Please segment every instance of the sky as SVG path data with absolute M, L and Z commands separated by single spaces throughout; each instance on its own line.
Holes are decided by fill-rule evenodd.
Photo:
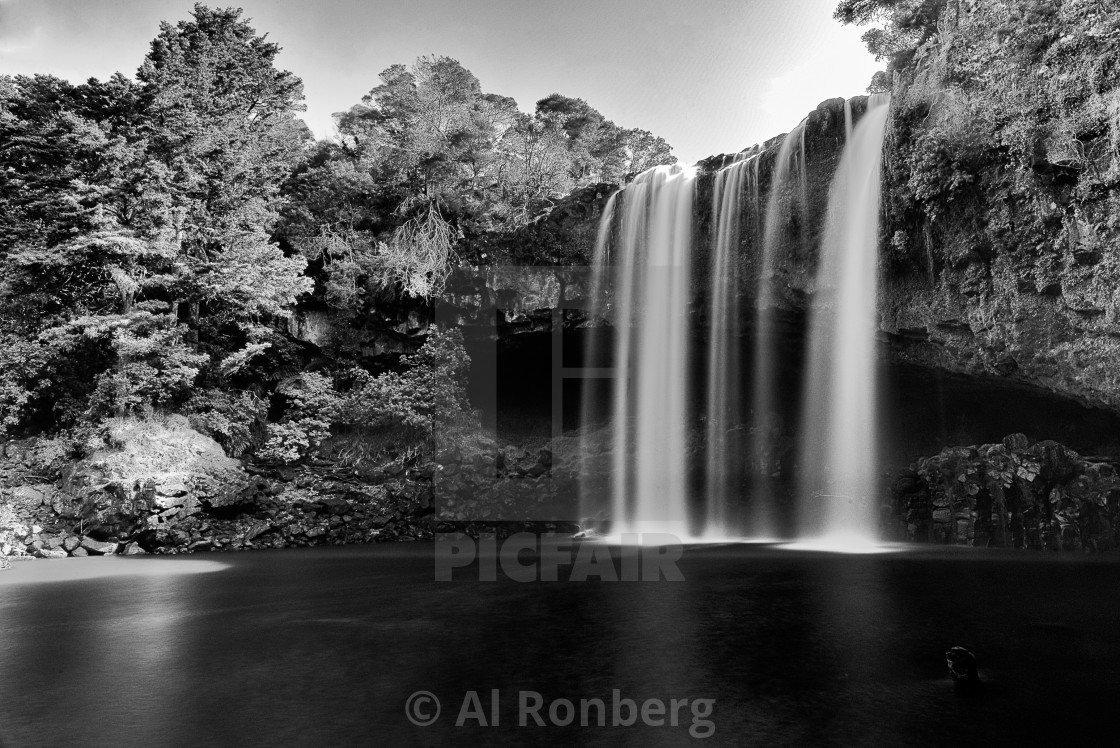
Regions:
M 880 66 L 858 40 L 864 29 L 842 26 L 831 17 L 836 0 L 435 0 L 219 0 L 209 5 L 242 7 L 255 29 L 283 48 L 277 63 L 303 78 L 307 109 L 303 116 L 319 138 L 334 134 L 332 114 L 347 110 L 378 83 L 378 74 L 395 63 L 410 64 L 423 54 L 453 56 L 480 80 L 483 91 L 513 97 L 523 111 L 532 112 L 536 101 L 554 92 L 583 99 L 621 127 L 639 127 L 667 139 L 679 159 L 691 163 L 713 154 L 734 152 L 790 130 L 823 99 L 861 95 Z M 194 0 L 0 0 L 0 74 L 49 73 L 75 82 L 119 72 L 133 77 L 162 22 L 188 19 Z

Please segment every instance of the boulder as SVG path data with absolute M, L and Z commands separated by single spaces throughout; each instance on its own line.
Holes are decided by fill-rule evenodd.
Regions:
M 349 502 L 343 499 L 335 497 L 328 497 L 319 500 L 319 504 L 323 507 L 323 512 L 329 514 L 341 516 L 349 512 L 351 507 Z
M 141 531 L 179 521 L 200 511 L 202 501 L 216 507 L 233 503 L 249 480 L 238 461 L 228 457 L 217 442 L 193 429 L 187 419 L 180 416 L 148 419 L 126 418 L 114 422 L 106 447 L 73 466 L 64 477 L 63 490 L 80 498 L 80 516 L 86 529 L 102 535 L 132 536 Z M 162 512 L 162 517 L 153 522 L 149 517 Z
M 975 655 L 965 648 L 960 646 L 955 646 L 947 650 L 945 655 L 950 676 L 958 687 L 967 686 L 978 684 L 979 680 Z
M 121 554 L 128 556 L 139 555 L 146 555 L 147 552 L 137 543 L 134 541 L 126 544 Z
M 276 528 L 272 524 L 266 521 L 257 519 L 251 522 L 243 538 L 243 542 L 250 542 L 257 537 L 270 531 Z
M 50 493 L 53 493 L 53 485 L 48 484 L 45 486 L 18 486 L 13 491 L 13 499 L 18 502 L 35 506 L 48 502 Z
M 93 554 L 100 555 L 112 555 L 117 552 L 118 546 L 117 542 L 107 541 L 99 541 L 84 535 L 80 542 L 80 547 Z
M 173 479 L 165 483 L 156 485 L 155 488 L 155 496 L 165 498 L 175 498 L 185 496 L 189 493 L 189 489 L 183 481 L 178 479 Z

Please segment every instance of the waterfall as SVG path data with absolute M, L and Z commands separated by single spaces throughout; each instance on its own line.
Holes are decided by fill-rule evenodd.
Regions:
M 708 537 L 727 537 L 734 523 L 731 508 L 738 500 L 743 458 L 742 418 L 740 393 L 741 381 L 740 257 L 741 219 L 744 192 L 757 203 L 758 187 L 758 154 L 744 160 L 739 160 L 719 170 L 713 177 L 710 291 L 710 338 L 708 358 L 706 448 L 706 518 L 704 534 Z
M 800 486 L 802 534 L 831 546 L 867 545 L 876 542 L 877 488 L 876 400 L 877 266 L 882 145 L 888 113 L 889 96 L 879 95 L 871 97 L 867 111 L 856 125 L 844 151 L 831 186 L 826 226 L 810 316 L 808 365 L 801 430 Z
M 697 264 L 708 273 L 695 286 L 708 289 L 709 344 L 704 377 L 692 377 L 689 317 L 693 294 L 695 167 L 663 166 L 646 171 L 608 201 L 598 233 L 591 287 L 593 317 L 609 320 L 614 344 L 592 326 L 586 360 L 584 425 L 591 423 L 587 381 L 606 376 L 611 380 L 610 426 L 583 440 L 581 490 L 583 519 L 609 519 L 611 534 L 666 533 L 685 540 L 700 525 L 707 540 L 746 536 L 758 539 L 777 536 L 780 524 L 772 485 L 782 466 L 780 438 L 784 442 L 782 394 L 790 388 L 780 381 L 778 312 L 782 299 L 780 254 L 788 249 L 807 255 L 810 235 L 805 121 L 782 140 L 772 171 L 764 222 L 760 221 L 759 152 L 736 160 L 712 175 L 710 262 Z M 831 188 L 809 320 L 809 340 L 799 434 L 799 537 L 825 539 L 830 545 L 874 542 L 876 502 L 875 371 L 877 251 L 881 152 L 889 98 L 872 96 L 867 111 L 852 128 L 851 106 L 845 105 L 846 143 Z M 760 245 L 751 402 L 751 442 L 745 445 L 740 294 L 749 245 Z M 688 436 L 704 413 L 704 459 L 697 460 Z M 690 494 L 704 473 L 703 509 L 690 512 Z M 613 349 L 613 364 L 597 363 L 607 348 Z M 752 473 L 747 497 L 742 495 L 746 466 Z M 745 498 L 749 514 L 741 517 Z
M 752 402 L 753 430 L 751 449 L 755 471 L 751 485 L 750 534 L 756 537 L 769 537 L 777 533 L 773 494 L 770 482 L 777 468 L 776 451 L 780 425 L 774 410 L 779 400 L 777 384 L 777 336 L 775 328 L 775 312 L 777 301 L 774 285 L 783 230 L 794 214 L 791 196 L 791 165 L 795 144 L 799 150 L 796 193 L 800 209 L 803 241 L 807 209 L 807 188 L 804 140 L 804 121 L 783 138 L 770 181 L 757 290 Z
M 601 440 L 592 432 L 592 425 L 596 419 L 595 397 L 599 377 L 592 375 L 584 378 L 580 420 L 582 432 L 580 439 L 580 481 L 579 492 L 581 525 L 589 529 L 602 530 L 601 524 L 609 517 L 610 472 L 603 463 Z M 615 225 L 620 192 L 615 192 L 608 199 L 601 214 L 592 263 L 589 316 L 593 321 L 588 332 L 583 367 L 587 372 L 615 374 L 618 370 L 611 370 L 609 361 L 605 361 L 607 341 L 603 323 L 609 312 L 608 295 L 610 276 L 610 241 Z
M 613 199 L 608 220 L 618 222 L 613 231 L 605 221 L 599 235 L 592 287 L 610 286 L 609 315 L 616 334 L 612 415 L 613 425 L 610 496 L 611 534 L 665 532 L 681 538 L 689 536 L 687 479 L 688 323 L 695 173 L 691 167 L 661 166 L 643 173 Z

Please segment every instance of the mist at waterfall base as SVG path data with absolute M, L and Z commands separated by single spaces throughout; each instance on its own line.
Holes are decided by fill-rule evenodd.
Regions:
M 607 520 L 612 535 L 658 531 L 689 539 L 770 538 L 783 533 L 822 548 L 867 550 L 877 541 L 876 350 L 876 296 L 880 161 L 889 97 L 872 97 L 867 113 L 853 130 L 847 106 L 849 137 L 833 182 L 810 316 L 800 444 L 797 507 L 782 525 L 772 478 L 779 473 L 781 408 L 779 382 L 783 353 L 777 329 L 779 233 L 795 204 L 803 238 L 809 218 L 803 124 L 784 138 L 773 166 L 766 209 L 760 204 L 759 149 L 738 156 L 712 176 L 710 224 L 706 231 L 693 230 L 697 177 L 694 169 L 658 166 L 612 197 L 602 217 L 594 264 L 593 316 L 609 320 L 614 332 L 611 378 L 612 463 L 607 491 L 599 476 L 586 480 L 581 509 L 584 519 Z M 752 361 L 743 361 L 741 300 L 746 267 L 752 262 L 756 279 Z M 689 311 L 695 288 L 708 297 L 704 329 L 689 328 Z M 604 346 L 604 335 L 591 335 L 588 359 Z M 702 445 L 688 444 L 697 429 L 702 433 Z M 696 251 L 699 236 L 708 249 L 704 257 Z M 692 363 L 703 358 L 699 374 Z

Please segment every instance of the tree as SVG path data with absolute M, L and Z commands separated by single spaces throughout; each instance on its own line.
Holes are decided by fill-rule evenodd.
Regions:
M 0 416 L 9 428 L 39 417 L 64 425 L 73 420 L 153 407 L 174 408 L 186 398 L 192 384 L 219 384 L 278 338 L 270 322 L 287 314 L 298 296 L 310 289 L 303 257 L 288 257 L 270 237 L 283 201 L 279 188 L 307 141 L 306 128 L 293 117 L 302 97 L 299 79 L 273 65 L 279 48 L 256 34 L 235 9 L 214 11 L 196 4 L 191 21 L 163 25 L 134 83 L 118 75 L 104 83 L 93 80 L 77 86 L 47 76 L 0 78 L 0 233 L 4 284 L 0 291 L 0 319 L 5 323 L 4 376 L 0 386 Z
M 305 216 L 301 229 L 315 235 L 322 226 L 336 233 L 361 225 L 382 234 L 437 204 L 443 217 L 465 231 L 516 228 L 574 187 L 601 181 L 621 181 L 653 165 L 674 162 L 667 143 L 645 131 L 621 129 L 585 101 L 555 93 L 538 101 L 533 115 L 521 114 L 512 98 L 482 92 L 480 81 L 457 61 L 440 55 L 419 58 L 412 66 L 394 65 L 381 73 L 380 82 L 359 104 L 338 116 L 339 148 L 320 153 L 315 175 L 300 176 L 303 186 L 315 181 L 337 194 L 331 204 L 347 206 L 353 203 L 337 191 L 343 180 L 363 180 L 361 208 L 357 213 L 326 209 L 320 226 L 309 226 Z
M 522 114 L 501 140 L 500 149 L 503 163 L 500 182 L 504 197 L 510 205 L 511 213 L 516 216 L 515 225 L 526 223 L 531 216 L 553 200 L 570 191 L 574 185 L 572 157 L 569 148 L 569 139 L 559 123 Z
M 256 33 L 237 9 L 213 10 L 197 3 L 192 20 L 163 25 L 138 73 L 147 157 L 157 165 L 164 202 L 149 217 L 150 231 L 168 233 L 177 253 L 175 272 L 160 279 L 176 308 L 187 306 L 186 321 L 203 340 L 221 346 L 222 327 L 233 324 L 252 337 L 264 334 L 256 322 L 283 315 L 311 285 L 302 274 L 305 263 L 301 257 L 288 257 L 269 239 L 284 201 L 280 187 L 303 151 L 309 133 L 294 113 L 302 109 L 302 82 L 291 73 L 274 67 L 279 47 Z
M 890 69 L 897 69 L 907 62 L 917 47 L 936 34 L 938 19 L 951 0 L 841 0 L 834 12 L 834 18 L 845 24 L 865 25 L 871 23 L 883 23 L 882 27 L 868 30 L 861 38 L 877 60 L 890 60 Z M 958 20 L 960 11 L 959 0 L 952 0 Z
M 575 99 L 555 93 L 537 102 L 536 119 L 546 124 L 559 126 L 567 136 L 571 163 L 570 172 L 577 187 L 599 181 L 624 182 L 641 172 L 658 165 L 675 163 L 676 159 L 671 154 L 671 147 L 663 140 L 644 130 L 620 128 L 582 99 Z
M 293 116 L 302 109 L 302 82 L 292 73 L 274 68 L 279 47 L 258 36 L 235 9 L 211 10 L 198 3 L 193 11 L 194 21 L 182 21 L 174 26 L 165 22 L 137 76 L 141 83 L 140 93 L 150 154 L 174 172 L 165 185 L 172 198 L 172 210 L 184 213 L 176 226 L 184 241 L 200 247 L 220 242 L 221 233 L 257 227 L 270 218 L 278 204 L 280 183 L 300 154 L 307 136 L 306 127 Z
M 33 417 L 64 421 L 80 413 L 99 373 L 113 362 L 107 342 L 85 334 L 73 321 L 130 312 L 136 295 L 130 279 L 144 274 L 143 267 L 161 254 L 161 248 L 119 222 L 131 188 L 122 177 L 121 163 L 135 157 L 138 148 L 128 137 L 134 101 L 132 85 L 118 75 L 105 84 L 94 80 L 76 86 L 49 76 L 18 77 L 0 81 L 0 214 L 0 272 L 5 280 L 0 289 L 0 319 L 6 334 L 0 351 L 3 379 L 0 409 L 5 427 L 16 426 Z
M 359 106 L 340 119 L 342 138 L 376 161 L 385 175 L 409 185 L 417 199 L 429 202 L 463 188 L 476 187 L 486 160 L 484 155 L 512 122 L 515 107 L 510 99 L 484 95 L 477 79 L 456 60 L 441 56 L 420 57 L 412 66 L 394 65 L 380 73 L 381 84 L 372 89 Z
M 426 56 L 409 65 L 396 64 L 380 73 L 379 82 L 357 105 L 336 116 L 338 141 L 321 143 L 307 151 L 283 189 L 290 199 L 281 228 L 287 241 L 303 250 L 320 271 L 320 298 L 333 308 L 367 316 L 371 305 L 401 293 L 425 299 L 438 292 L 450 261 L 464 244 L 476 248 L 488 244 L 493 235 L 522 227 L 576 187 L 604 181 L 623 181 L 652 166 L 674 162 L 668 143 L 644 130 L 618 128 L 584 100 L 555 93 L 539 101 L 532 115 L 520 112 L 514 99 L 483 91 L 479 80 L 456 60 L 443 56 Z

